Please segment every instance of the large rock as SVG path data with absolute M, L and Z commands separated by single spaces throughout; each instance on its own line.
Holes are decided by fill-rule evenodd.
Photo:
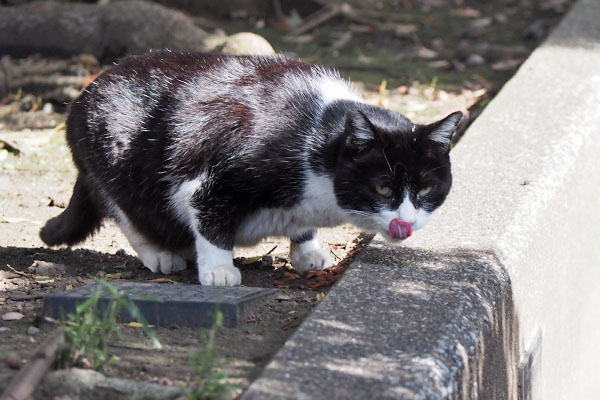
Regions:
M 271 55 L 276 53 L 268 41 L 261 36 L 250 32 L 241 32 L 228 37 L 222 50 L 223 53 L 235 55 Z
M 83 53 L 90 53 L 101 59 L 118 57 L 127 54 L 139 54 L 154 48 L 167 48 L 173 50 L 206 50 L 204 42 L 208 34 L 198 27 L 184 14 L 150 2 L 133 1 L 111 2 L 102 5 L 47 1 L 30 3 L 18 6 L 0 8 L 0 54 L 10 54 L 14 56 L 24 56 L 34 53 L 56 56 L 66 56 Z

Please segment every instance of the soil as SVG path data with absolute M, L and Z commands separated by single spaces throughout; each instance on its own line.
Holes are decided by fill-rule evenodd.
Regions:
M 417 7 L 403 11 L 399 24 L 417 23 L 417 32 L 412 35 L 399 35 L 377 27 L 377 23 L 361 24 L 339 17 L 308 33 L 306 38 L 286 39 L 274 26 L 256 31 L 271 40 L 275 48 L 327 65 L 342 67 L 342 73 L 354 79 L 368 102 L 390 108 L 403 113 L 416 122 L 430 122 L 458 109 L 471 112 L 484 107 L 489 98 L 514 72 L 520 63 L 559 19 L 569 2 L 556 0 L 552 2 L 511 2 L 511 7 L 499 7 L 503 2 L 487 2 L 469 7 L 440 7 L 427 11 Z M 0 315 L 16 310 L 25 316 L 17 321 L 0 321 L 0 370 L 0 386 L 14 372 L 14 368 L 31 354 L 39 343 L 55 329 L 55 324 L 44 319 L 41 312 L 44 294 L 68 289 L 91 283 L 90 275 L 112 280 L 144 282 L 162 277 L 144 268 L 118 228 L 110 222 L 95 236 L 77 247 L 48 249 L 39 239 L 38 232 L 45 221 L 61 212 L 68 203 L 76 174 L 63 136 L 64 107 L 54 98 L 41 96 L 32 86 L 27 93 L 14 93 L 0 101 L 0 272 Z M 222 328 L 217 334 L 217 365 L 239 389 L 231 393 L 232 397 L 248 386 L 331 287 L 317 287 L 317 278 L 294 277 L 287 260 L 288 245 L 285 240 L 269 239 L 254 248 L 237 250 L 236 264 L 242 270 L 242 285 L 279 288 L 278 294 L 244 323 L 233 329 Z M 190 364 L 190 355 L 201 349 L 203 332 L 187 328 L 154 328 L 164 348 L 156 351 L 140 329 L 122 326 L 127 341 L 112 340 L 111 351 L 119 357 L 104 371 L 107 375 L 149 381 L 169 385 L 193 386 L 197 379 Z M 319 236 L 322 246 L 328 246 L 342 265 L 347 265 L 369 238 L 351 226 L 320 231 Z M 177 283 L 198 284 L 194 265 L 188 265 L 188 270 L 167 277 Z M 11 60 L 12 68 L 38 63 L 53 64 L 56 60 L 35 57 L 23 60 Z M 90 78 L 98 71 L 97 67 L 86 69 L 79 58 L 68 61 Z M 544 29 L 543 36 L 524 39 L 529 28 L 536 23 Z M 227 31 L 246 30 L 249 25 L 247 21 L 226 26 Z M 254 263 L 246 263 L 244 257 L 262 256 L 272 250 L 270 255 Z M 82 87 L 68 87 L 60 93 L 77 93 Z

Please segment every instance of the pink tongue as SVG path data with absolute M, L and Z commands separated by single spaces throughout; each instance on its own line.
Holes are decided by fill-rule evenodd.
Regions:
M 405 239 L 412 235 L 412 224 L 404 221 L 401 221 L 395 218 L 390 223 L 388 229 L 389 234 L 392 238 L 397 239 Z

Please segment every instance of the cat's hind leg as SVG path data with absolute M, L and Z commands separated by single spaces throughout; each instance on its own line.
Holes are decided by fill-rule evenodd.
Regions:
M 291 239 L 290 250 L 290 256 L 292 265 L 298 273 L 303 274 L 309 270 L 320 270 L 332 267 L 334 263 L 332 258 L 327 250 L 320 248 L 316 234 L 316 229 L 297 235 Z
M 178 272 L 186 268 L 186 259 L 181 255 L 165 249 L 162 249 L 147 239 L 134 227 L 130 221 L 121 210 L 117 210 L 117 215 L 115 219 L 121 230 L 125 235 L 129 241 L 132 247 L 137 253 L 139 258 L 145 267 L 156 273 L 160 272 L 164 274 L 170 274 L 174 272 Z
M 47 245 L 52 246 L 64 244 L 71 246 L 84 240 L 95 231 L 100 228 L 102 221 L 105 217 L 105 213 L 96 205 L 88 189 L 84 176 L 80 172 L 73 189 L 73 193 L 68 206 L 61 214 L 47 221 L 47 222 L 40 232 L 40 237 Z

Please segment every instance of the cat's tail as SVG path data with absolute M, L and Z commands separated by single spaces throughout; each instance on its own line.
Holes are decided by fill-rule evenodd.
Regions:
M 68 206 L 61 214 L 47 221 L 47 222 L 40 232 L 40 237 L 47 245 L 52 246 L 64 244 L 69 245 L 74 245 L 84 240 L 91 234 L 99 228 L 105 216 L 103 212 L 96 206 L 86 186 L 85 179 L 80 172 L 74 186 L 73 193 Z

